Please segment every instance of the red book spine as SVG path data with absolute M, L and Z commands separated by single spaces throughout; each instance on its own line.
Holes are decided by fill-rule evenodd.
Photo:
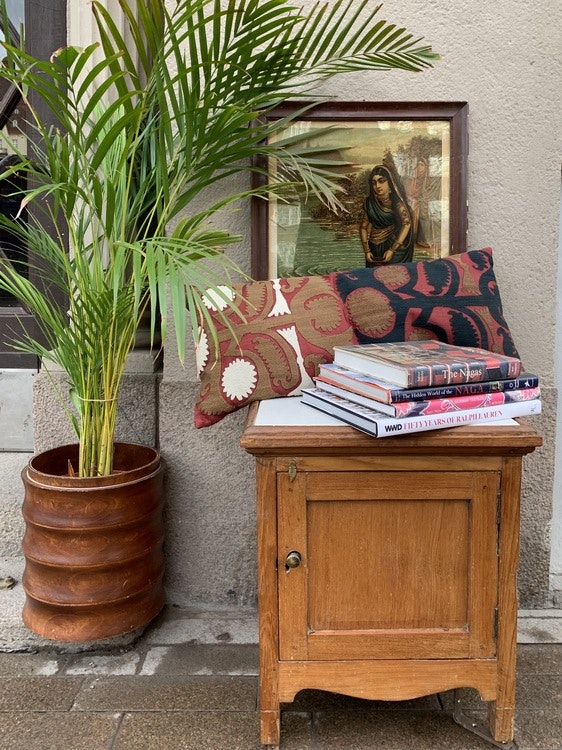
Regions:
M 477 408 L 489 407 L 540 398 L 540 387 L 535 387 L 516 391 L 492 392 L 485 394 L 478 394 L 448 398 L 436 398 L 424 401 L 400 402 L 394 404 L 396 417 L 402 417 L 446 413 Z

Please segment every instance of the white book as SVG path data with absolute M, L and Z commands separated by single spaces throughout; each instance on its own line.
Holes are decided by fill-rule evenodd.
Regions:
M 541 414 L 541 399 L 509 403 L 488 408 L 479 408 L 457 411 L 450 413 L 398 418 L 389 417 L 374 409 L 354 403 L 344 398 L 317 388 L 311 388 L 302 390 L 302 403 L 336 417 L 342 421 L 375 437 L 395 436 L 410 433 L 504 420 L 511 418 Z

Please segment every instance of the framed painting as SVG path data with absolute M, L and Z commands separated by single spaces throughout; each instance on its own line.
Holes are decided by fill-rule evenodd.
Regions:
M 464 102 L 377 103 L 359 102 L 330 102 L 317 105 L 292 121 L 282 135 L 310 133 L 307 143 L 333 153 L 341 191 L 339 208 L 329 208 L 313 195 L 296 194 L 289 199 L 280 200 L 272 195 L 268 201 L 256 200 L 252 206 L 252 276 L 257 279 L 325 274 L 335 271 L 394 262 L 439 258 L 466 251 L 467 213 L 466 183 L 468 144 L 468 104 Z M 267 119 L 282 118 L 302 107 L 302 103 L 287 103 L 268 113 Z M 276 169 L 275 159 L 265 165 L 268 173 Z

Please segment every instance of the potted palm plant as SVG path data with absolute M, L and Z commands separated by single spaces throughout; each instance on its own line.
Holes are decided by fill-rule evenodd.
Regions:
M 196 331 L 207 311 L 201 300 L 206 290 L 219 291 L 238 270 L 223 249 L 239 239 L 217 225 L 220 211 L 251 195 L 282 194 L 302 183 L 329 202 L 337 201 L 335 177 L 322 153 L 311 151 L 299 137 L 273 138 L 297 113 L 280 122 L 259 117 L 289 98 L 303 99 L 318 81 L 339 72 L 397 68 L 416 71 L 430 65 L 437 55 L 402 29 L 379 19 L 368 3 L 339 0 L 299 11 L 284 0 L 220 0 L 118 0 L 127 27 L 124 33 L 101 2 L 91 3 L 100 43 L 81 49 L 71 46 L 55 51 L 50 60 L 34 59 L 22 45 L 5 43 L 6 57 L 0 75 L 20 92 L 29 109 L 33 134 L 27 154 L 15 152 L 1 170 L 0 180 L 25 182 L 11 192 L 21 208 L 13 217 L 0 216 L 1 225 L 27 249 L 27 261 L 0 259 L 0 287 L 16 297 L 35 316 L 41 335 L 16 334 L 13 345 L 61 368 L 67 375 L 71 404 L 67 414 L 76 431 L 77 443 L 35 455 L 24 471 L 26 532 L 23 547 L 26 558 L 24 623 L 39 635 L 60 640 L 90 641 L 131 631 L 149 622 L 163 606 L 162 509 L 162 465 L 157 449 L 114 442 L 117 403 L 124 370 L 143 316 L 149 315 L 152 338 L 159 328 L 165 341 L 170 309 L 180 358 L 184 356 L 187 329 Z M 280 167 L 275 183 L 262 178 L 254 188 L 226 191 L 219 201 L 202 206 L 201 196 L 211 184 L 259 168 L 256 156 L 274 155 Z M 30 92 L 58 119 L 59 127 L 47 127 L 35 113 Z

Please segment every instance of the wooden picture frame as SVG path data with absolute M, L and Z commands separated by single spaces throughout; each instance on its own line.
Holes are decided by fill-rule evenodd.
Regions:
M 291 127 L 310 130 L 312 145 L 328 145 L 345 165 L 337 168 L 342 174 L 342 183 L 346 192 L 341 199 L 346 210 L 333 211 L 324 206 L 313 196 L 296 196 L 288 201 L 280 201 L 274 195 L 267 201 L 256 199 L 252 205 L 252 275 L 256 279 L 325 274 L 335 270 L 348 270 L 362 266 L 409 260 L 428 260 L 466 251 L 467 212 L 468 106 L 467 102 L 329 102 L 316 105 L 294 120 Z M 388 254 L 375 257 L 367 247 L 386 254 L 374 241 L 372 222 L 366 215 L 366 200 L 375 165 L 382 165 L 391 170 L 396 189 L 406 200 L 401 209 L 405 223 L 409 223 L 408 241 L 393 243 L 396 247 Z M 303 102 L 288 102 L 266 114 L 268 120 L 279 119 L 302 109 Z M 331 126 L 330 132 L 323 131 L 315 140 L 313 131 Z M 275 170 L 275 163 L 265 164 L 267 171 Z

